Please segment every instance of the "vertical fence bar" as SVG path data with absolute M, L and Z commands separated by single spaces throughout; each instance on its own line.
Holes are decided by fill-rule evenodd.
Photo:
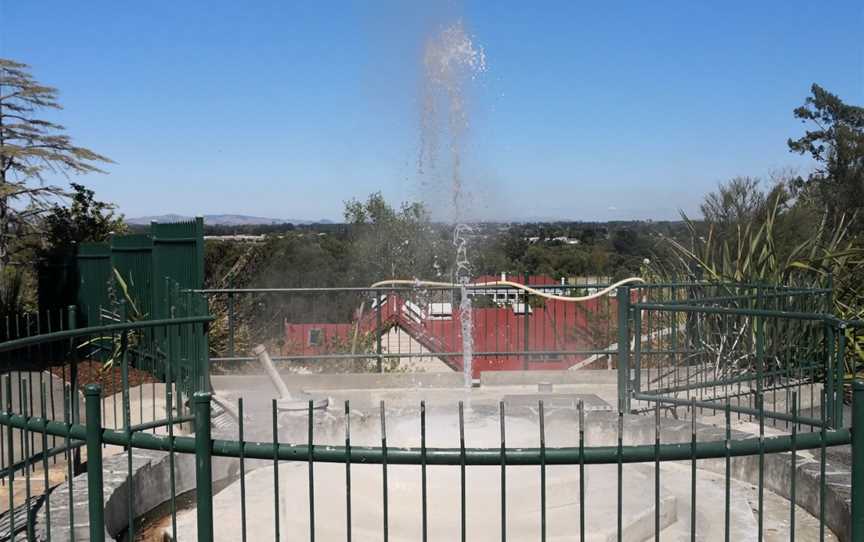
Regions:
M 464 406 L 463 401 L 458 401 L 458 419 L 459 431 L 460 453 L 460 515 L 461 537 L 462 542 L 466 542 L 466 529 L 467 525 L 466 510 L 466 458 L 465 443 L 464 420 Z
M 837 375 L 835 379 L 836 385 L 836 395 L 837 399 L 835 404 L 836 412 L 835 417 L 836 427 L 841 429 L 844 425 L 843 417 L 844 405 L 844 385 L 845 363 L 845 354 L 846 342 L 845 329 L 841 326 L 837 331 L 837 346 L 835 366 Z
M 654 473 L 654 512 L 655 542 L 659 542 L 660 538 L 660 446 L 661 441 L 660 432 L 660 400 L 654 402 L 655 426 Z
M 381 442 L 382 456 L 382 482 L 383 496 L 382 500 L 383 510 L 383 538 L 384 542 L 388 542 L 389 534 L 389 509 L 388 496 L 389 492 L 388 483 L 388 474 L 386 425 L 385 404 L 383 400 L 380 403 Z
M 539 410 L 540 452 L 540 494 L 541 508 L 540 512 L 541 532 L 541 542 L 546 542 L 547 531 L 546 522 L 546 460 L 545 421 L 544 404 L 543 400 L 539 400 L 538 406 Z
M 836 421 L 836 408 L 835 403 L 836 399 L 835 390 L 835 380 L 836 374 L 834 350 L 834 327 L 829 323 L 825 323 L 823 330 L 825 345 L 825 354 L 826 356 L 825 365 L 827 369 L 827 381 L 823 386 L 824 392 L 827 399 L 827 415 L 828 422 L 832 428 L 837 428 Z
M 425 401 L 421 400 L 420 407 L 420 416 L 421 434 L 420 438 L 421 454 L 421 501 L 422 541 L 427 542 L 428 538 L 428 523 L 427 500 L 427 476 L 426 453 L 426 408 Z
M 5 451 L 6 433 L 11 431 L 11 426 L 4 426 L 0 426 L 0 469 L 6 469 L 6 455 Z M 6 401 L 7 397 L 5 394 L 5 380 L 9 376 L 3 376 L 3 386 L 0 386 L 0 402 L 2 402 L 4 412 L 9 412 L 6 408 Z M 0 486 L 5 487 L 6 483 L 6 477 L 0 477 Z
M 765 472 L 765 430 L 764 423 L 765 419 L 764 402 L 762 395 L 757 395 L 759 423 L 759 442 L 758 465 L 758 510 L 757 521 L 758 525 L 757 540 L 760 542 L 764 539 L 763 526 L 764 528 L 764 494 Z
M 314 460 L 313 456 L 314 448 L 314 409 L 313 400 L 308 400 L 308 412 L 307 416 L 308 428 L 308 476 L 309 520 L 309 528 L 310 542 L 314 542 L 315 538 L 315 506 L 314 483 Z
M 43 413 L 42 420 L 42 446 L 43 454 L 42 458 L 43 478 L 43 489 L 45 494 L 49 495 L 49 467 L 47 450 L 49 450 L 48 443 L 48 434 L 47 430 L 48 420 L 46 413 L 46 385 L 43 381 L 41 388 L 41 409 Z M 46 497 L 44 502 L 46 523 L 46 541 L 50 542 L 51 538 L 51 515 L 50 498 Z M 0 438 L 1 443 L 3 438 Z
M 791 430 L 790 477 L 790 518 L 789 529 L 791 542 L 795 540 L 796 485 L 797 479 L 797 392 L 792 390 L 791 397 L 791 409 L 793 417 Z
M 26 379 L 23 375 L 21 370 L 17 371 L 18 381 L 17 389 L 18 395 L 18 413 L 20 414 L 24 412 L 25 393 L 25 387 Z M 25 449 L 27 433 L 24 429 L 19 429 L 19 453 L 22 453 Z M 15 320 L 19 320 L 17 316 Z
M 523 350 L 524 354 L 523 359 L 523 370 L 529 370 L 530 333 L 530 320 L 529 297 L 528 292 L 523 292 L 523 318 Z M 526 286 L 529 284 L 530 276 L 526 273 L 524 276 L 524 283 Z
M 77 400 L 77 392 L 73 390 L 70 386 L 65 385 L 64 390 L 64 424 L 66 429 L 65 446 L 65 457 L 67 464 L 67 481 L 69 485 L 68 500 L 69 533 L 71 542 L 75 541 L 75 531 L 74 527 L 75 521 L 74 492 L 74 468 L 71 451 L 71 437 L 69 436 L 72 425 L 71 420 L 71 404 L 73 400 Z
M 501 513 L 501 542 L 506 542 L 506 451 L 505 428 L 505 411 L 504 402 L 500 400 L 499 405 L 500 431 L 500 489 L 501 493 L 500 497 Z
M 69 339 L 69 383 L 72 390 L 69 406 L 70 410 L 69 415 L 72 424 L 80 423 L 81 417 L 78 411 L 78 350 L 75 345 L 75 339 Z M 66 310 L 66 329 L 72 330 L 78 328 L 78 308 L 74 305 L 69 305 Z M 81 472 L 81 452 L 80 448 L 75 448 L 72 452 L 72 472 L 77 473 Z M 60 329 L 64 328 L 61 320 Z
M 212 542 L 214 537 L 213 522 L 212 451 L 210 416 L 210 393 L 196 392 L 193 396 L 195 443 L 197 534 L 197 542 Z
M 7 440 L 8 462 L 9 467 L 8 474 L 8 480 L 9 526 L 10 538 L 14 541 L 15 537 L 14 490 L 14 467 L 15 462 L 14 449 L 14 438 L 11 424 L 7 429 Z M 8 414 L 12 415 L 12 379 L 11 374 L 5 377 L 5 388 L 6 402 L 5 409 Z
M 584 446 L 585 442 L 584 415 L 584 401 L 580 399 L 577 406 L 578 410 L 578 427 L 579 449 L 579 538 L 580 542 L 584 542 L 585 538 L 585 467 Z
M 272 434 L 273 452 L 274 502 L 274 539 L 279 542 L 280 538 L 280 509 L 279 502 L 280 498 L 279 483 L 278 433 L 277 410 L 277 401 L 274 397 L 271 401 Z
M 633 326 L 634 332 L 632 363 L 634 375 L 631 382 L 632 388 L 635 392 L 641 391 L 641 345 L 642 333 L 641 310 L 633 310 Z M 648 332 L 650 334 L 650 328 Z
M 629 374 L 629 332 L 628 327 L 629 305 L 630 298 L 629 287 L 622 286 L 617 289 L 618 321 L 618 342 L 617 346 L 618 354 L 618 372 L 617 376 L 618 390 L 618 410 L 622 412 L 629 411 L 630 401 L 628 390 Z
M 757 367 L 756 399 L 761 409 L 764 402 L 764 387 L 765 355 L 765 341 L 764 332 L 765 318 L 760 316 L 755 316 L 755 325 L 756 343 L 755 347 Z M 757 287 L 757 309 L 761 309 L 762 305 L 761 288 Z M 763 413 L 760 409 L 760 425 L 764 425 Z M 759 540 L 761 540 L 761 522 L 760 529 Z
M 730 446 L 731 436 L 731 407 L 728 397 L 724 408 L 725 428 L 725 434 L 724 447 L 725 451 L 724 462 L 724 542 L 730 542 L 731 496 L 731 450 Z
M 697 463 L 696 456 L 697 437 L 696 432 L 696 399 L 694 396 L 691 400 L 691 474 L 691 515 L 690 519 L 691 527 L 691 540 L 696 541 L 696 520 L 697 516 L 696 511 L 697 489 L 696 478 Z
M 120 332 L 120 357 L 121 379 L 122 407 L 123 426 L 126 437 L 131 444 L 132 433 L 131 408 L 131 401 L 129 383 L 129 333 L 126 329 Z M 131 540 L 135 540 L 135 516 L 133 462 L 133 448 L 130 443 L 126 451 L 127 457 L 128 485 L 129 489 L 127 493 L 128 535 Z M 121 322 L 128 323 L 128 308 L 125 300 L 121 300 L 119 309 Z
M 829 395 L 827 390 L 823 388 L 822 393 L 822 399 L 820 407 L 820 414 L 821 422 L 820 426 L 819 473 L 819 540 L 824 542 L 825 536 L 826 496 L 826 445 L 828 417 L 826 400 Z
M 235 357 L 235 300 L 233 292 L 229 292 L 227 301 L 228 307 L 228 339 L 229 355 L 231 358 Z
M 27 540 L 33 540 L 35 537 L 32 529 L 33 525 L 31 514 L 31 466 L 30 457 L 33 450 L 30 445 L 34 436 L 31 430 L 21 430 L 25 436 L 22 440 L 23 447 L 22 451 L 23 461 L 23 471 L 25 478 L 25 524 L 27 535 Z M 25 380 L 25 385 L 21 388 L 23 400 L 22 415 L 25 421 L 29 421 L 30 415 L 28 408 L 28 391 L 30 382 L 32 381 L 32 373 L 28 373 L 31 377 Z M 27 438 L 27 433 L 30 433 L 30 439 Z
M 618 414 L 617 431 L 617 450 L 616 454 L 617 466 L 617 495 L 616 528 L 618 542 L 622 542 L 623 538 L 623 413 L 619 410 Z
M 864 382 L 857 380 L 853 383 L 852 444 L 852 478 L 851 483 L 852 515 L 852 542 L 864 542 Z
M 376 343 L 377 365 L 377 372 L 383 373 L 382 342 L 382 310 L 383 298 L 380 294 L 380 292 L 376 292 Z
M 85 389 L 86 433 L 87 471 L 88 481 L 88 501 L 90 540 L 94 542 L 103 542 L 105 529 L 104 514 L 102 451 L 101 388 L 95 384 L 88 384 Z
M 345 414 L 345 448 L 346 452 L 345 459 L 346 481 L 346 538 L 347 542 L 351 542 L 352 538 L 352 531 L 351 526 L 352 522 L 351 491 L 351 444 L 350 421 L 350 403 L 346 399 L 344 408 Z
M 77 398 L 78 386 L 78 369 L 77 365 L 78 359 L 74 339 L 70 339 L 70 384 L 72 389 L 76 396 L 76 400 L 72 401 L 71 408 L 71 420 L 73 424 L 79 423 L 80 419 L 79 406 Z M 77 307 L 71 304 L 67 309 L 67 329 L 72 330 L 77 329 Z M 75 472 L 79 472 L 80 468 L 80 452 L 77 448 L 74 452 Z
M 167 351 L 165 367 L 165 406 L 167 422 L 167 428 L 169 447 L 169 472 L 170 496 L 169 503 L 171 518 L 172 537 L 177 540 L 176 501 L 176 484 L 174 438 L 174 422 L 173 418 L 174 404 L 174 393 L 179 393 L 179 389 L 174 385 L 173 367 L 176 361 L 175 355 L 176 351 L 172 345 L 173 327 L 169 324 L 165 329 L 165 340 Z M 171 320 L 175 318 L 175 308 L 166 302 Z M 170 294 L 170 283 L 166 278 L 166 301 Z M 243 421 L 241 416 L 239 422 L 242 426 Z
M 247 538 L 246 507 L 246 498 L 245 475 L 246 471 L 245 460 L 244 410 L 243 399 L 241 396 L 238 400 L 238 439 L 240 444 L 239 457 L 239 467 L 241 506 L 241 538 L 242 542 L 246 542 Z

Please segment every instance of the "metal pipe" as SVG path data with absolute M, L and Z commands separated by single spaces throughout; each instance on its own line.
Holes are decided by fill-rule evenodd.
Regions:
M 273 384 L 279 393 L 281 400 L 292 400 L 291 395 L 286 385 L 276 370 L 271 358 L 266 348 L 262 343 L 253 348 L 253 353 L 261 364 Z

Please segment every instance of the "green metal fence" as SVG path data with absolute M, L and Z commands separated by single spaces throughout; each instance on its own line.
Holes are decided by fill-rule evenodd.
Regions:
M 255 359 L 251 352 L 253 345 L 266 344 L 277 362 L 305 366 L 310 370 L 374 371 L 385 372 L 390 368 L 409 372 L 433 359 L 459 371 L 464 353 L 460 323 L 460 289 L 451 287 L 379 287 L 263 288 L 196 290 L 208 299 L 217 332 L 210 336 L 211 362 L 227 367 Z M 614 367 L 617 354 L 615 348 L 617 328 L 615 295 L 605 295 L 585 303 L 551 302 L 505 285 L 472 285 L 468 291 L 474 306 L 472 321 L 475 339 L 473 353 L 478 369 L 501 370 L 565 369 L 577 363 L 586 367 Z M 558 295 L 582 296 L 609 287 L 609 283 L 588 283 L 573 281 L 556 284 L 529 284 L 536 291 Z
M 40 305 L 46 313 L 65 314 L 71 304 L 75 307 L 73 326 L 94 327 L 124 319 L 135 321 L 168 319 L 173 308 L 176 317 L 193 316 L 206 312 L 205 302 L 188 291 L 203 287 L 203 218 L 171 223 L 152 223 L 148 233 L 113 236 L 107 243 L 82 243 L 74 256 L 59 262 L 47 262 L 39 269 Z M 207 334 L 197 333 L 180 337 L 170 346 L 167 338 L 147 337 L 139 343 L 149 351 L 133 359 L 133 366 L 151 373 L 164 381 L 163 365 L 154 361 L 171 346 L 177 353 L 176 376 L 185 382 L 196 380 L 195 389 L 207 389 L 207 372 L 198 367 L 207 362 Z M 107 347 L 91 354 L 106 362 L 111 349 Z M 120 315 L 120 302 L 125 303 L 125 315 Z M 41 330 L 52 331 L 51 327 L 43 326 Z M 145 329 L 144 334 L 153 333 Z
M 148 233 L 113 236 L 109 243 L 82 243 L 74 256 L 60 261 L 44 262 L 39 271 L 40 307 L 44 310 L 64 309 L 73 304 L 79 308 L 79 326 L 97 326 L 102 318 L 101 310 L 110 306 L 112 294 L 109 287 L 116 273 L 125 281 L 142 317 L 153 319 L 168 317 L 167 290 L 165 284 L 166 276 L 183 290 L 203 288 L 203 219 L 199 217 L 193 220 L 173 223 L 152 223 Z
M 814 413 L 791 412 L 791 393 L 812 399 L 824 394 L 830 427 L 843 427 L 844 384 L 848 388 L 846 377 L 846 330 L 858 326 L 859 322 L 842 322 L 831 315 L 830 289 L 772 287 L 760 285 L 721 285 L 707 284 L 672 287 L 647 286 L 636 288 L 633 296 L 624 288 L 619 292 L 621 329 L 628 329 L 626 340 L 619 341 L 619 384 L 628 409 L 632 400 L 686 406 L 694 396 L 702 408 L 721 407 L 726 400 L 731 401 L 735 410 L 753 415 L 760 398 L 777 417 L 818 418 Z
M 47 505 L 28 498 L 37 473 L 48 479 L 50 458 L 61 455 L 69 467 L 67 484 L 75 484 L 72 450 L 86 447 L 89 540 L 105 540 L 103 446 L 121 446 L 128 458 L 127 477 L 132 484 L 134 454 L 141 450 L 167 451 L 172 467 L 168 502 L 173 530 L 176 535 L 178 500 L 174 462 L 195 455 L 197 540 L 214 540 L 214 458 L 238 460 L 240 480 L 245 480 L 252 460 L 308 464 L 308 485 L 279 494 L 279 468 L 273 468 L 273 485 L 266 488 L 241 486 L 241 520 L 244 541 L 247 535 L 247 491 L 272 491 L 277 512 L 280 500 L 308 500 L 308 532 L 286 532 L 275 513 L 271 539 L 315 539 L 322 522 L 345 522 L 347 540 L 366 538 L 351 531 L 353 507 L 369 496 L 352 493 L 352 474 L 361 465 L 377 465 L 381 470 L 381 525 L 375 537 L 387 541 L 398 519 L 390 515 L 388 475 L 396 465 L 412 465 L 418 470 L 418 539 L 427 540 L 431 529 L 427 489 L 430 467 L 448 466 L 459 471 L 459 521 L 450 538 L 466 540 L 473 509 L 500 516 L 499 540 L 525 538 L 508 523 L 508 502 L 526 500 L 508 491 L 508 474 L 518 467 L 535 466 L 541 492 L 538 503 L 522 503 L 539 509 L 537 537 L 547 541 L 549 469 L 563 464 L 582 473 L 598 465 L 616 466 L 615 484 L 618 507 L 614 532 L 623 540 L 621 504 L 628 485 L 624 464 L 641 463 L 655 466 L 653 538 L 661 537 L 661 463 L 685 461 L 690 466 L 690 510 L 695 512 L 698 495 L 697 469 L 720 462 L 726 502 L 716 504 L 717 515 L 724 514 L 724 538 L 730 541 L 729 498 L 734 458 L 753 458 L 757 493 L 758 540 L 765 535 L 766 460 L 772 455 L 792 473 L 782 491 L 789 498 L 789 539 L 796 539 L 796 504 L 800 504 L 796 467 L 805 450 L 812 450 L 821 468 L 816 476 L 818 498 L 808 510 L 818 519 L 818 538 L 827 537 L 831 512 L 829 485 L 839 475 L 825 471 L 830 449 L 851 444 L 850 477 L 840 481 L 850 488 L 849 532 L 835 532 L 841 539 L 864 540 L 864 383 L 849 383 L 838 369 L 847 329 L 860 329 L 861 322 L 844 322 L 811 308 L 830 292 L 725 285 L 732 295 L 706 285 L 654 285 L 634 291 L 619 290 L 618 368 L 622 384 L 614 445 L 588 446 L 584 406 L 577 406 L 578 446 L 548 446 L 544 402 L 537 402 L 536 446 L 514 446 L 506 430 L 509 415 L 502 400 L 497 408 L 499 447 L 470 448 L 461 402 L 452 407 L 457 424 L 452 447 L 427 447 L 426 404 L 420 403 L 417 424 L 420 445 L 404 447 L 388 441 L 387 404 L 380 403 L 380 446 L 359 445 L 352 440 L 349 402 L 336 410 L 344 413 L 344 445 L 320 444 L 315 433 L 317 414 L 311 401 L 306 415 L 307 437 L 299 442 L 279 442 L 277 402 L 271 404 L 272 440 L 244 438 L 243 400 L 238 400 L 237 438 L 214 438 L 211 432 L 212 398 L 206 391 L 206 366 L 200 363 L 187 391 L 177 382 L 181 336 L 202 334 L 211 317 L 202 315 L 192 295 L 166 288 L 170 317 L 42 333 L 0 343 L 0 355 L 53 357 L 51 348 L 77 356 L 93 338 L 109 337 L 122 348 L 117 362 L 126 373 L 136 358 L 157 351 L 161 363 L 152 373 L 165 376 L 160 388 L 163 411 L 135 417 L 133 394 L 125 375 L 119 394 L 107 399 L 96 386 L 86 388 L 85 424 L 74 421 L 71 414 L 77 395 L 67 388 L 62 394 L 62 416 L 49 411 L 50 390 L 29 391 L 33 379 L 9 374 L 3 381 L 0 418 L 3 482 L 9 486 L 9 530 L 23 540 L 43 536 L 32 528 L 35 509 Z M 345 518 L 337 518 L 316 506 L 316 466 L 324 462 L 345 465 Z M 468 502 L 466 470 L 492 467 L 499 473 L 498 503 Z M 586 523 L 591 501 L 582 482 L 577 489 L 579 512 L 573 515 L 568 539 L 585 540 L 597 526 Z M 688 441 L 663 442 L 660 429 L 669 414 L 689 410 L 692 427 Z M 710 440 L 697 439 L 696 413 L 701 409 L 721 414 L 721 436 Z M 653 439 L 635 443 L 624 420 L 632 410 L 653 421 Z M 732 437 L 732 417 L 749 415 L 760 428 L 756 436 Z M 25 512 L 16 518 L 12 487 L 26 484 Z M 131 490 L 127 491 L 129 539 L 134 539 L 137 515 Z M 843 420 L 844 386 L 850 384 L 852 420 Z M 701 526 L 694 512 L 689 523 L 691 540 L 699 539 Z M 725 336 L 741 338 L 715 355 Z M 766 435 L 766 425 L 787 429 L 782 434 Z M 187 404 L 177 398 L 192 389 L 198 390 Z M 192 434 L 175 426 L 192 421 Z M 75 524 L 70 500 L 68 521 Z M 770 401 L 775 390 L 784 400 Z
M 33 529 L 35 508 L 41 504 L 50 520 L 50 500 L 33 499 L 31 491 L 32 483 L 50 488 L 49 473 L 65 465 L 68 470 L 65 476 L 71 492 L 81 467 L 77 449 L 85 445 L 90 493 L 101 495 L 100 471 L 94 470 L 101 457 L 101 432 L 111 430 L 127 437 L 167 426 L 170 434 L 174 424 L 191 421 L 189 401 L 193 393 L 206 387 L 206 364 L 200 363 L 188 372 L 177 372 L 190 365 L 180 358 L 179 344 L 195 345 L 195 336 L 203 335 L 210 318 L 205 314 L 192 314 L 203 304 L 186 305 L 186 298 L 174 303 L 174 314 L 181 308 L 184 315 L 161 320 L 122 321 L 88 328 L 67 328 L 45 333 L 24 334 L 0 344 L 0 351 L 7 360 L 27 359 L 28 363 L 10 362 L 0 388 L 0 402 L 6 417 L 0 441 L 0 464 L 3 485 L 9 495 L 9 512 L 6 518 L 9 535 L 29 540 L 37 539 Z M 103 397 L 98 385 L 87 389 L 88 410 L 82 421 L 80 414 L 76 372 L 84 362 L 95 360 L 104 365 L 107 395 Z M 16 527 L 14 510 L 16 476 L 25 487 L 24 512 Z M 136 365 L 162 377 L 161 383 L 154 378 L 144 382 L 130 374 Z M 74 510 L 71 500 L 67 511 L 71 534 L 74 521 Z M 28 422 L 17 426 L 12 420 L 17 415 Z M 127 451 L 131 468 L 134 450 L 131 446 Z M 93 412 L 94 404 L 99 421 L 94 423 Z M 165 402 L 158 405 L 158 389 Z M 46 537 L 51 540 L 50 521 Z M 145 411 L 145 396 L 151 399 Z

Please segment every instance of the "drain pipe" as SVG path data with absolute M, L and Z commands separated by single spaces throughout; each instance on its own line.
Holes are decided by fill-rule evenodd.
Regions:
M 308 409 L 309 401 L 312 401 L 314 409 L 326 409 L 329 403 L 329 398 L 313 397 L 305 393 L 293 394 L 290 393 L 284 381 L 278 373 L 266 348 L 262 343 L 253 348 L 253 353 L 258 359 L 280 396 L 277 400 L 277 408 L 282 411 L 305 411 Z

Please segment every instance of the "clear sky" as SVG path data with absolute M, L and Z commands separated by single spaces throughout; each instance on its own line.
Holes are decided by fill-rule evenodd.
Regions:
M 765 176 L 777 168 L 794 167 L 805 173 L 812 164 L 787 152 L 786 140 L 804 129 L 791 115 L 815 81 L 850 102 L 864 105 L 864 3 L 860 1 L 659 2 L 399 1 L 314 2 L 256 1 L 0 1 L 0 56 L 31 64 L 38 80 L 60 88 L 65 110 L 57 116 L 79 143 L 115 159 L 108 175 L 79 179 L 130 216 L 169 213 L 194 214 L 237 213 L 297 219 L 340 218 L 344 200 L 380 190 L 393 202 L 424 197 L 429 190 L 418 179 L 420 61 L 424 40 L 440 26 L 459 17 L 486 52 L 488 69 L 469 95 L 471 123 L 467 153 L 467 180 L 477 217 L 502 219 L 553 218 L 592 220 L 676 217 L 678 208 L 693 212 L 704 194 L 721 181 L 737 175 Z

